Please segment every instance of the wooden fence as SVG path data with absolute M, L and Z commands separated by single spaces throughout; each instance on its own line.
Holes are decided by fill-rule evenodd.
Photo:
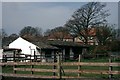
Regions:
M 57 57 L 57 62 L 52 63 L 44 62 L 4 62 L 0 63 L 1 66 L 13 66 L 13 73 L 4 73 L 1 75 L 6 76 L 22 77 L 37 78 L 53 78 L 57 79 L 66 78 L 84 78 L 80 76 L 82 75 L 80 74 L 105 74 L 109 75 L 109 78 L 112 78 L 113 74 L 115 75 L 115 74 L 119 75 L 120 73 L 120 71 L 114 70 L 113 71 L 113 67 L 120 67 L 120 63 L 114 62 L 111 61 L 111 57 L 109 60 L 109 62 L 104 62 L 106 63 L 100 62 L 81 62 L 81 57 L 79 54 L 79 58 L 78 62 L 63 62 L 62 63 L 61 58 L 59 54 Z M 108 70 L 83 70 L 82 71 L 81 66 L 96 66 L 101 67 L 99 66 L 104 67 L 104 66 L 108 67 Z M 35 75 L 34 72 L 50 72 L 54 73 L 53 76 L 47 76 L 39 75 Z M 53 66 L 53 69 L 48 69 L 34 68 L 34 66 L 46 66 L 44 65 L 49 66 Z M 29 71 L 32 73 L 30 74 L 19 74 L 15 72 L 17 71 Z M 76 66 L 79 68 L 75 69 L 64 69 L 63 66 L 70 66 L 68 67 Z M 64 76 L 66 75 L 63 75 L 67 73 L 76 73 L 79 75 L 77 76 Z M 30 68 L 26 68 L 16 67 L 17 66 L 22 66 L 20 65 L 27 66 L 31 66 Z M 54 74 L 56 73 L 57 75 Z
M 44 59 L 48 59 L 43 56 L 45 55 L 31 55 L 19 54 L 15 54 L 14 52 L 14 54 L 10 56 L 6 55 L 3 55 L 3 60 L 2 58 L 1 62 L 17 62 L 15 61 L 19 62 L 19 61 L 23 62 L 24 60 L 24 62 L 31 61 L 36 62 L 40 62 Z M 53 61 L 51 62 L 53 62 L 55 61 L 53 60 L 57 58 L 51 58 Z M 55 55 L 50 55 L 53 56 L 57 56 Z M 49 61 L 48 60 L 48 62 L 49 62 Z

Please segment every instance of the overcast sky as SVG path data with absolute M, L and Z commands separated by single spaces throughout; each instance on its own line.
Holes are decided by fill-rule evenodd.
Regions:
M 20 30 L 26 26 L 41 27 L 43 30 L 44 31 L 47 29 L 51 29 L 55 27 L 62 26 L 65 24 L 74 12 L 76 10 L 82 6 L 83 5 L 87 3 L 81 2 L 74 2 L 76 3 L 70 2 L 61 2 L 63 3 L 57 2 L 45 2 L 47 3 L 41 2 L 10 2 L 3 2 L 2 5 L 2 26 L 8 34 L 17 33 L 19 33 Z M 118 24 L 118 3 L 116 2 L 108 2 L 106 7 L 105 9 L 110 11 L 110 15 L 111 14 L 108 18 L 109 23 L 114 24 Z

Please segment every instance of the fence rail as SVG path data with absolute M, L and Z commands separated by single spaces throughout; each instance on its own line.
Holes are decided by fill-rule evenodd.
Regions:
M 46 63 L 42 62 L 2 62 L 4 63 L 0 63 L 0 66 L 9 65 L 13 66 L 12 65 L 14 66 L 15 65 L 47 65 L 52 66 L 58 64 L 56 63 L 48 63 L 44 62 Z
M 57 57 L 57 62 L 52 63 L 44 62 L 46 63 L 42 62 L 2 62 L 1 61 L 0 66 L 4 66 L 8 65 L 13 66 L 13 73 L 9 73 L 9 74 L 4 73 L 1 75 L 6 76 L 12 76 L 23 77 L 27 77 L 42 78 L 81 78 L 81 74 L 105 74 L 109 75 L 109 78 L 112 78 L 113 73 L 114 75 L 118 74 L 116 75 L 120 74 L 120 71 L 114 70 L 111 68 L 116 67 L 120 67 L 120 63 L 114 62 L 111 61 L 111 57 L 109 60 L 109 62 L 104 62 L 106 63 L 100 62 L 80 62 L 81 60 L 81 56 L 79 56 L 79 58 L 78 62 L 62 62 L 60 58 L 61 58 L 59 54 Z M 82 71 L 81 66 L 96 66 L 100 67 L 98 66 L 104 67 L 104 66 L 108 67 L 108 70 L 83 70 Z M 52 76 L 46 76 L 48 77 L 40 75 L 35 75 L 34 72 L 50 72 L 54 73 L 54 75 Z M 40 65 L 45 66 L 51 66 L 55 67 L 51 69 L 46 69 L 36 68 L 33 66 L 42 66 Z M 15 72 L 17 71 L 28 71 L 32 73 L 30 74 L 19 74 Z M 66 74 L 67 73 L 76 73 L 79 75 L 75 77 L 73 76 L 66 76 L 62 74 Z M 70 67 L 75 66 L 79 67 L 76 69 L 66 69 L 62 68 L 65 66 L 69 66 Z M 31 66 L 30 68 L 26 68 L 16 67 L 17 66 L 21 66 L 19 65 Z M 55 75 L 56 72 L 57 75 Z
M 64 62 L 60 64 L 63 66 L 80 66 L 78 65 L 85 66 L 120 66 L 120 63 L 115 62 L 113 63 L 99 62 Z M 42 62 L 4 62 L 6 63 L 2 62 L 4 63 L 0 63 L 0 66 L 8 65 L 12 65 L 10 66 L 15 65 L 49 65 L 50 66 L 57 65 L 57 63 L 50 63 L 44 62 L 46 63 Z
M 64 70 L 64 72 L 69 73 L 86 73 L 99 74 L 120 74 L 120 71 L 111 71 L 105 70 L 107 71 L 103 70 L 83 70 L 79 71 L 74 69 L 70 70 L 72 69 L 66 69 L 68 70 Z M 41 72 L 58 72 L 57 69 L 37 69 L 31 68 L 33 69 L 29 68 L 14 68 L 15 71 L 28 71 Z
M 56 56 L 55 58 L 56 54 L 50 55 L 52 56 L 46 55 L 48 56 L 43 55 L 39 54 L 41 55 L 32 55 L 20 54 L 16 54 L 14 53 L 10 55 L 6 55 L 4 54 L 2 59 L 0 61 L 3 62 L 8 62 L 13 61 L 14 62 L 19 61 L 24 62 L 22 61 L 26 62 L 31 61 L 38 62 L 42 62 L 42 60 L 46 60 L 48 62 L 54 62 L 56 60 Z

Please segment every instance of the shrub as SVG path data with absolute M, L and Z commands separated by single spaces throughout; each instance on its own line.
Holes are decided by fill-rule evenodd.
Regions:
M 99 45 L 97 46 L 96 47 L 94 50 L 95 55 L 96 54 L 100 54 L 107 53 L 108 48 L 106 47 L 108 46 Z
M 109 44 L 108 45 L 110 48 L 109 47 L 110 51 L 115 52 L 119 52 L 120 50 L 120 41 L 116 40 L 114 41 L 113 41 Z

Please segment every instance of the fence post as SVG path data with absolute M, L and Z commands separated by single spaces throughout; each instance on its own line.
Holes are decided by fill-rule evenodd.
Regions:
M 13 54 L 13 62 L 15 62 L 15 55 L 16 51 L 14 51 Z
M 4 61 L 7 62 L 7 55 L 4 55 Z
M 34 66 L 35 65 L 32 65 L 34 58 L 32 61 L 32 57 L 31 59 L 32 55 L 30 55 L 30 59 L 31 65 L 31 74 L 33 74 L 32 68 L 33 70 Z
M 57 59 L 57 63 L 58 75 L 59 79 L 61 79 L 61 62 L 60 55 L 59 53 Z
M 33 70 L 34 66 L 31 64 L 31 74 L 33 74 L 32 68 Z
M 34 49 L 34 62 L 36 62 L 36 58 L 35 51 Z
M 16 50 L 15 52 L 14 50 L 13 57 L 13 62 L 16 62 L 15 57 Z M 16 65 L 13 65 L 13 74 L 14 72 L 16 75 L 16 70 L 14 70 L 15 67 L 16 69 Z
M 113 75 L 114 74 L 111 74 L 112 69 L 113 67 L 109 65 L 109 78 L 111 79 Z M 109 59 L 109 64 L 112 63 L 111 55 Z
M 55 61 L 56 57 L 55 56 L 56 56 L 54 51 L 54 54 L 51 56 L 54 56 L 53 59 L 54 59 L 54 63 L 55 63 L 56 59 Z M 56 65 L 54 65 L 53 68 L 54 69 L 56 69 Z M 55 76 L 55 72 L 53 72 L 53 76 Z
M 25 63 L 27 59 L 27 55 L 25 55 Z
M 81 55 L 79 53 L 79 58 L 78 62 L 81 62 Z M 81 65 L 78 65 L 78 71 L 82 70 L 81 69 Z M 78 73 L 78 77 L 80 77 L 81 73 Z

